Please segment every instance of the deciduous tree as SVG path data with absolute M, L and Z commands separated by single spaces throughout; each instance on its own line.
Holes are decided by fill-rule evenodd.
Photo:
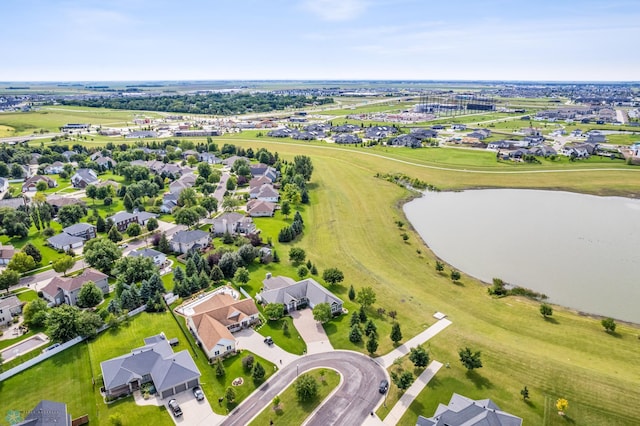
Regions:
M 310 401 L 316 398 L 318 390 L 318 385 L 316 380 L 311 375 L 307 374 L 303 374 L 296 380 L 295 384 L 295 388 L 298 401 L 303 402 Z
M 83 285 L 78 294 L 77 301 L 78 306 L 84 308 L 89 308 L 97 306 L 103 299 L 103 294 L 101 290 L 97 287 L 93 281 L 89 281 Z
M 477 368 L 481 368 L 483 366 L 481 360 L 481 352 L 479 351 L 473 352 L 467 347 L 459 350 L 459 354 L 460 360 L 464 367 L 470 371 Z
M 52 264 L 52 268 L 58 273 L 62 272 L 66 277 L 66 272 L 74 266 L 76 261 L 71 256 L 67 255 L 63 255 L 56 260 Z
M 324 303 L 319 303 L 314 306 L 313 311 L 313 316 L 315 320 L 321 323 L 327 323 L 331 318 L 331 308 L 328 302 L 322 302 Z

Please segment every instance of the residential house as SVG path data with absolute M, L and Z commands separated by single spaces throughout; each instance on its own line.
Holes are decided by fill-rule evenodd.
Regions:
M 197 159 L 198 157 L 198 152 L 194 150 L 186 150 L 182 152 L 181 157 L 186 160 L 189 156 L 192 156 Z
M 223 356 L 236 350 L 236 341 L 232 333 L 251 326 L 259 321 L 259 312 L 253 299 L 234 300 L 232 296 L 224 293 L 220 293 L 197 305 L 193 309 L 193 315 L 187 316 L 187 325 L 195 337 L 199 345 L 204 351 L 210 361 L 218 357 Z
M 487 148 L 488 149 L 494 150 L 511 149 L 515 146 L 512 142 L 508 141 L 500 140 L 502 141 L 496 141 L 488 143 Z
M 44 173 L 47 174 L 58 174 L 64 171 L 64 163 L 63 163 L 59 161 L 56 161 L 51 164 L 45 167 L 44 169 Z
M 174 132 L 174 136 L 179 137 L 195 137 L 216 136 L 221 136 L 221 132 L 219 130 L 205 129 L 196 129 L 194 130 L 179 130 Z
M 21 313 L 22 309 L 22 303 L 15 294 L 10 296 L 0 299 L 0 326 L 9 326 L 12 324 L 13 318 Z
M 342 133 L 334 136 L 334 142 L 337 144 L 352 144 L 361 143 L 362 139 L 358 136 L 354 134 L 348 133 Z
M 78 223 L 62 229 L 64 232 L 70 235 L 83 238 L 86 241 L 96 237 L 96 233 L 97 229 L 96 227 L 90 224 L 86 223 Z
M 207 152 L 203 152 L 198 155 L 198 158 L 200 162 L 205 162 L 209 164 L 218 164 L 222 163 L 222 159 L 218 158 L 215 154 Z
M 0 178 L 0 192 L 4 192 L 8 190 L 9 186 L 9 182 L 7 178 L 1 177 Z
M 250 189 L 258 188 L 265 184 L 271 184 L 272 180 L 265 176 L 260 176 L 258 177 L 253 178 L 249 181 L 249 185 Z
M 268 178 L 272 182 L 276 181 L 280 173 L 274 168 L 264 164 L 260 163 L 258 164 L 250 164 L 250 172 L 254 178 L 262 176 Z
M 349 133 L 361 130 L 361 128 L 360 127 L 353 124 L 342 124 L 344 125 L 335 126 L 331 128 L 331 132 L 332 131 L 336 133 Z
M 130 131 L 129 133 L 125 135 L 125 138 L 132 138 L 130 139 L 137 138 L 155 138 L 158 136 L 157 132 L 153 131 Z
M 606 143 L 606 137 L 604 134 L 597 132 L 590 132 L 588 135 L 586 142 L 591 144 L 595 144 Z
M 173 252 L 186 253 L 192 249 L 197 249 L 207 247 L 210 243 L 211 237 L 210 233 L 200 230 L 182 230 L 174 234 L 171 240 L 171 248 Z
M 57 186 L 59 184 L 55 180 L 43 175 L 35 175 L 27 179 L 26 179 L 22 186 L 22 192 L 33 192 L 37 190 L 37 184 L 42 181 L 46 183 L 48 188 L 52 188 Z
M 178 195 L 171 193 L 165 193 L 163 196 L 163 202 L 161 206 L 160 207 L 160 211 L 164 213 L 171 213 L 178 205 L 177 200 L 178 202 Z
M 570 136 L 575 137 L 582 137 L 583 135 L 583 133 L 581 129 L 574 129 L 570 134 Z
M 330 130 L 331 126 L 327 123 L 313 123 L 315 124 L 310 124 L 304 127 L 304 130 L 310 132 L 325 132 Z
M 320 303 L 329 303 L 333 315 L 338 315 L 342 313 L 343 304 L 342 300 L 337 297 L 312 278 L 309 278 L 296 282 L 292 278 L 280 276 L 273 278 L 269 272 L 266 278 L 263 282 L 263 288 L 261 292 L 256 295 L 256 300 L 264 304 L 273 303 L 280 303 L 284 305 L 286 313 L 308 307 L 312 309 L 316 305 Z
M 116 227 L 119 232 L 124 232 L 128 227 L 131 223 L 138 223 L 138 218 L 136 214 L 130 213 L 125 211 L 121 211 L 107 218 L 107 221 L 111 220 Z
M 13 246 L 11 245 L 4 245 L 0 242 L 0 265 L 7 265 L 15 254 L 15 250 Z
M 64 277 L 56 276 L 42 289 L 43 297 L 55 306 L 64 303 L 74 306 L 77 302 L 77 296 L 81 288 L 91 280 L 105 295 L 109 293 L 108 275 L 92 268 L 87 268 L 79 275 L 72 277 Z
M 146 226 L 150 218 L 157 218 L 157 214 L 144 211 L 138 212 L 134 211 L 134 213 L 137 217 L 138 223 L 142 226 Z
M 536 156 L 548 157 L 553 155 L 557 155 L 557 151 L 553 148 L 549 146 L 543 145 L 538 145 L 530 150 L 530 153 Z
M 222 164 L 229 167 L 229 168 L 233 168 L 234 165 L 236 161 L 241 160 L 245 161 L 248 165 L 251 161 L 247 158 L 234 155 L 222 161 Z
M 433 129 L 418 128 L 415 128 L 411 129 L 410 134 L 414 137 L 421 140 L 428 139 L 433 139 L 437 137 L 438 135 L 437 131 Z
M 241 234 L 253 234 L 259 231 L 258 230 L 250 217 L 246 217 L 238 213 L 233 212 L 225 213 L 217 217 L 213 220 L 212 231 L 213 235 L 222 235 L 227 232 L 232 235 Z
M 458 394 L 454 392 L 448 405 L 439 404 L 433 416 L 428 418 L 419 415 L 416 426 L 445 426 L 454 425 L 477 426 L 522 426 L 522 419 L 513 415 L 503 411 L 490 399 L 478 400 L 474 400 Z
M 264 184 L 259 187 L 251 188 L 249 194 L 251 199 L 255 199 L 277 203 L 279 199 L 279 194 L 277 190 L 270 184 Z
M 48 244 L 52 247 L 57 250 L 69 251 L 70 250 L 81 248 L 83 247 L 85 240 L 81 237 L 73 236 L 63 232 L 59 234 L 54 236 L 47 239 Z
M 474 138 L 479 140 L 483 140 L 491 136 L 491 131 L 487 129 L 475 129 L 474 131 L 466 135 L 466 137 Z
M 132 393 L 146 383 L 152 383 L 161 398 L 164 399 L 193 388 L 199 386 L 201 374 L 187 350 L 174 353 L 165 335 L 161 333 L 144 339 L 144 346 L 131 350 L 131 353 L 105 361 L 100 363 L 105 393 L 109 397 L 115 397 Z
M 94 170 L 86 168 L 82 168 L 77 170 L 75 174 L 71 177 L 71 181 L 74 188 L 85 188 L 89 185 L 95 184 L 99 181 L 96 173 Z
M 193 173 L 187 173 L 180 177 L 180 178 L 169 184 L 169 192 L 174 194 L 179 195 L 184 189 L 193 187 L 195 185 L 196 177 Z
M 454 124 L 451 126 L 451 130 L 458 131 L 463 131 L 467 129 L 467 126 L 464 124 Z
M 390 136 L 399 132 L 395 127 L 387 126 L 373 126 L 365 128 L 365 137 L 369 139 L 375 140 L 379 140 Z
M 312 131 L 306 131 L 302 132 L 298 132 L 291 134 L 291 138 L 297 140 L 315 140 L 323 138 L 327 136 L 322 132 Z
M 78 152 L 68 150 L 66 151 L 65 151 L 61 154 L 68 160 L 66 161 L 71 161 L 71 158 L 79 153 L 76 153 Z
M 67 410 L 67 404 L 48 400 L 41 400 L 32 410 L 27 413 L 23 420 L 21 419 L 16 423 L 10 423 L 14 426 L 71 426 L 74 424 L 71 416 Z
M 156 250 L 148 248 L 144 248 L 135 250 L 128 253 L 128 256 L 137 257 L 144 257 L 151 258 L 156 266 L 161 266 L 166 262 L 167 258 L 165 254 Z
M 253 199 L 248 201 L 247 206 L 247 213 L 252 217 L 272 217 L 276 209 L 276 204 L 268 201 L 264 201 L 257 199 Z
M 54 213 L 56 215 L 61 207 L 68 205 L 78 204 L 85 205 L 84 201 L 74 197 L 61 196 L 55 195 L 51 195 L 47 197 L 47 203 L 53 207 Z
M 111 169 L 115 167 L 117 163 L 116 161 L 111 158 L 107 156 L 101 156 L 95 160 L 96 164 L 97 164 L 102 168 L 106 170 L 107 169 Z
M 402 134 L 388 141 L 387 144 L 389 146 L 408 147 L 413 148 L 419 148 L 423 146 L 421 140 L 409 134 Z

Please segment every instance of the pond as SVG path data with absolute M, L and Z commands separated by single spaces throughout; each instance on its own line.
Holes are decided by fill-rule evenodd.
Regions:
M 496 276 L 506 282 L 547 294 L 550 302 L 576 309 L 583 312 L 607 316 L 640 324 L 640 201 L 621 197 L 601 197 L 557 191 L 498 189 L 429 193 L 406 204 L 404 210 L 410 222 L 436 255 L 457 269 L 488 283 Z

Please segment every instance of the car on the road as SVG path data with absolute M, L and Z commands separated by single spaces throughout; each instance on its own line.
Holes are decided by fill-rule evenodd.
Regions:
M 270 346 L 274 343 L 272 338 L 271 336 L 267 336 L 264 340 L 264 344 L 265 343 Z
M 182 416 L 183 413 L 176 399 L 171 399 L 168 403 L 169 408 L 172 412 L 174 416 L 174 417 L 178 417 Z
M 195 396 L 196 400 L 200 401 L 204 400 L 204 394 L 200 387 L 194 387 L 193 390 L 194 398 Z
M 380 383 L 379 388 L 379 392 L 382 394 L 386 393 L 388 389 L 389 385 L 389 382 L 385 379 L 383 379 Z
M 119 245 L 119 248 L 123 249 L 128 247 L 128 244 L 126 243 L 122 243 L 124 244 Z

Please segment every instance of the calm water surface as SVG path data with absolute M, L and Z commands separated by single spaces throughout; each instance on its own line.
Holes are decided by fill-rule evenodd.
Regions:
M 440 258 L 462 271 L 486 282 L 497 276 L 505 281 L 546 294 L 551 302 L 587 312 L 640 323 L 640 200 L 617 197 L 602 197 L 554 191 L 500 189 L 431 193 L 405 204 L 404 210 L 408 218 L 427 244 Z

